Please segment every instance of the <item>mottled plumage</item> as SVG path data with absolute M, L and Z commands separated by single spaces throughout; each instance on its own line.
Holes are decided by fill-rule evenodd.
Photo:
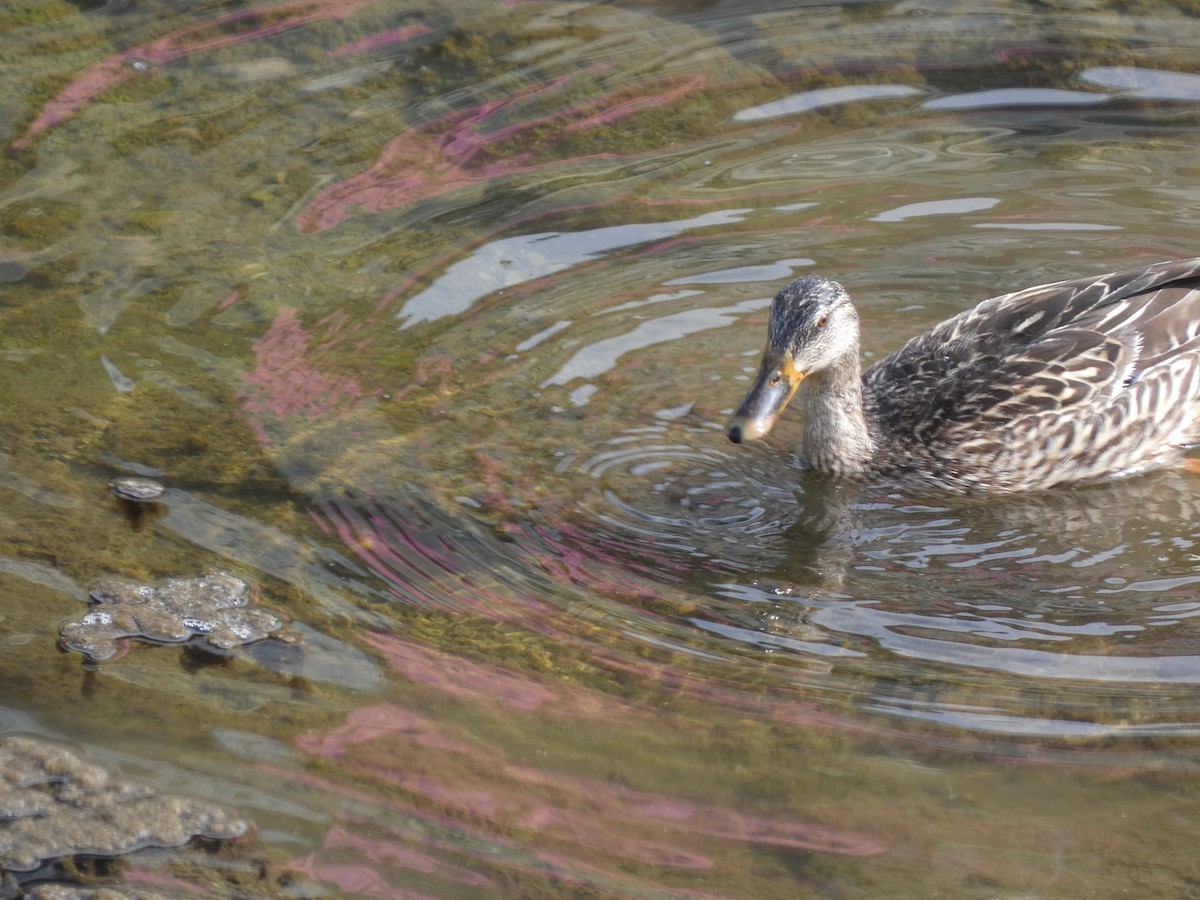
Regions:
M 772 305 L 768 345 L 758 379 L 730 422 L 729 435 L 736 443 L 765 435 L 794 393 L 804 416 L 800 453 L 813 468 L 848 477 L 881 477 L 958 492 L 1027 490 L 1130 474 L 1167 463 L 1187 447 L 1200 443 L 1200 259 L 1165 262 L 1134 270 L 1034 287 L 990 299 L 918 336 L 859 376 L 859 322 L 848 295 L 839 284 L 813 275 L 797 279 L 782 289 Z

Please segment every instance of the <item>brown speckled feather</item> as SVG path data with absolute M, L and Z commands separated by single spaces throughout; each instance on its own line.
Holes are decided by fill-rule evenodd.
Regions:
M 1159 464 L 1200 439 L 1200 259 L 1155 264 L 1141 269 L 1035 287 L 990 299 L 917 337 L 863 373 L 864 405 L 869 425 L 880 439 L 879 452 L 891 459 L 881 470 L 911 476 L 935 463 L 947 488 L 1016 490 L 1137 471 Z

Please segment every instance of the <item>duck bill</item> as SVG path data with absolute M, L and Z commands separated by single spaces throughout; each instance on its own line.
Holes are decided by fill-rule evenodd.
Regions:
M 790 354 L 774 355 L 768 350 L 764 355 L 762 366 L 755 382 L 730 419 L 727 426 L 727 435 L 732 442 L 737 443 L 759 439 L 769 432 L 795 393 L 806 374 L 796 368 Z

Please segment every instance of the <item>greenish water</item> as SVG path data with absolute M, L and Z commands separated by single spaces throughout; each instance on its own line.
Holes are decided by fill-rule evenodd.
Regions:
M 155 850 L 129 855 L 113 876 L 216 896 L 539 897 L 1183 897 L 1195 892 L 1200 663 L 1198 481 L 1178 471 L 1041 496 L 954 500 L 832 487 L 804 478 L 788 450 L 794 420 L 762 446 L 733 447 L 721 427 L 758 363 L 769 297 L 792 276 L 812 271 L 841 279 L 857 298 L 869 357 L 985 297 L 1022 286 L 1197 254 L 1198 20 L 1178 5 L 879 3 L 841 5 L 290 0 L 276 3 L 15 3 L 0 18 L 0 518 L 0 731 L 53 737 L 159 789 L 226 803 L 256 828 L 226 853 L 263 864 L 254 887 L 201 876 L 196 857 Z M 258 585 L 257 603 L 287 618 L 298 643 L 262 642 L 225 654 L 132 641 L 123 656 L 90 667 L 56 643 L 97 577 L 159 580 L 221 568 Z M 136 516 L 108 494 L 109 479 L 153 475 L 168 485 L 161 507 Z

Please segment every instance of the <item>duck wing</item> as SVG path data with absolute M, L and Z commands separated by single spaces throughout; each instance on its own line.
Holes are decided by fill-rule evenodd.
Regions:
M 1150 425 L 1152 433 L 1134 435 L 1133 443 L 1155 437 L 1176 448 L 1198 440 L 1196 399 L 1200 389 L 1200 258 L 1155 264 L 1144 268 L 1039 286 L 992 298 L 918 336 L 863 374 L 868 409 L 882 432 L 921 445 L 940 458 L 982 456 L 994 470 L 1004 458 L 1016 465 L 1036 451 L 1054 457 L 1074 453 L 1087 463 L 1081 445 L 1093 440 L 1093 455 L 1111 450 L 1113 435 Z

